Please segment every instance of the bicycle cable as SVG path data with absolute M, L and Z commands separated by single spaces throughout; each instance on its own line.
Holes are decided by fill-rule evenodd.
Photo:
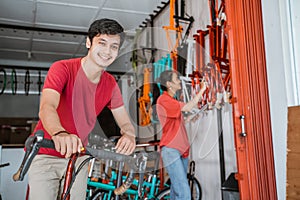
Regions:
M 222 121 L 222 126 L 221 130 L 218 130 L 218 136 L 216 141 L 212 146 L 210 150 L 209 148 L 209 151 L 202 157 L 200 156 L 200 159 L 203 159 L 207 157 L 213 150 L 218 143 L 219 142 L 219 138 L 222 132 L 223 132 L 223 128 L 225 123 L 225 120 Z M 200 155 L 201 149 L 203 148 L 200 148 L 199 155 Z
M 209 124 L 210 125 L 206 127 L 208 127 L 206 131 L 205 130 L 206 133 L 203 139 L 204 142 L 206 140 L 208 136 L 209 130 L 212 124 L 212 120 L 213 121 L 211 117 L 210 119 Z M 193 130 L 198 130 L 201 122 L 199 121 L 198 120 L 197 127 L 197 128 Z M 203 146 L 203 143 L 200 148 L 199 152 L 201 152 L 201 150 Z M 195 137 L 196 138 L 198 134 L 196 134 Z M 211 152 L 207 153 L 210 154 L 210 153 Z M 201 156 L 200 159 L 202 159 Z
M 217 139 L 216 141 L 208 151 L 202 156 L 200 155 L 204 145 L 201 145 L 200 149 L 199 150 L 199 159 L 202 160 L 206 158 L 213 150 L 217 144 L 219 140 Z M 204 142 L 207 138 L 209 134 L 209 129 L 210 129 L 212 125 L 212 121 L 213 121 L 211 117 L 209 125 L 207 129 L 206 134 L 203 139 Z M 225 120 L 223 120 L 222 123 L 222 130 L 218 130 L 218 137 L 216 138 L 219 138 L 223 129 L 225 122 Z M 200 125 L 200 120 L 197 125 L 197 128 L 194 130 L 198 130 Z M 197 133 L 195 137 L 196 139 L 197 135 Z M 226 111 L 225 113 L 227 113 Z M 227 120 L 226 121 L 227 123 Z

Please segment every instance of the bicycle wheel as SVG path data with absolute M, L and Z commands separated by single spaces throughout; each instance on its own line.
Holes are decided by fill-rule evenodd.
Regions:
M 196 178 L 189 178 L 189 183 L 191 179 L 192 179 L 192 185 L 191 183 L 190 187 L 193 186 L 191 189 L 191 194 L 192 200 L 201 200 L 202 196 L 202 190 L 199 182 Z M 166 187 L 168 188 L 163 189 L 157 196 L 156 198 L 157 200 L 170 199 L 170 187 Z
M 91 198 L 89 199 L 92 200 L 103 200 L 103 198 L 104 194 L 102 190 L 96 190 L 93 194 Z
M 161 191 L 159 193 L 156 197 L 155 199 L 157 200 L 161 200 L 170 199 L 170 187 L 167 187 L 165 188 Z
M 190 187 L 193 186 L 191 189 L 191 192 L 192 200 L 201 200 L 202 196 L 202 191 L 201 186 L 198 180 L 195 178 L 189 178 L 189 183 L 191 179 L 192 179 L 192 184 L 191 182 Z

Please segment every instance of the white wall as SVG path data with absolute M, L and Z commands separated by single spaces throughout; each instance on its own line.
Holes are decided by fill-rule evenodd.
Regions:
M 283 45 L 281 42 L 281 38 L 282 36 L 280 23 L 279 8 L 278 4 L 264 1 L 263 4 L 263 17 L 266 57 L 268 80 L 270 102 L 271 118 L 272 128 L 273 146 L 275 161 L 276 180 L 277 186 L 278 199 L 285 199 L 285 190 L 286 180 L 285 176 L 286 168 L 285 164 L 286 156 L 286 142 L 287 112 L 287 108 L 286 87 L 284 73 L 285 72 L 283 66 L 284 66 L 283 53 Z
M 277 186 L 278 199 L 281 200 L 286 198 L 286 175 L 287 123 L 287 107 L 293 105 L 299 105 L 299 55 L 299 41 L 300 28 L 299 23 L 299 12 L 295 12 L 300 9 L 300 2 L 296 0 L 282 1 L 279 0 L 275 1 L 267 0 L 262 2 L 265 43 L 268 80 L 270 101 L 271 117 L 275 163 L 276 180 Z
M 3 200 L 25 200 L 27 188 L 27 176 L 25 176 L 24 180 L 21 182 L 14 182 L 12 178 L 13 174 L 16 173 L 22 161 L 24 154 L 24 149 L 22 148 L 2 148 L 1 155 L 1 163 L 10 163 L 10 165 L 6 167 L 0 169 L 1 182 L 0 183 L 0 192 Z
M 221 199 L 221 183 L 220 172 L 219 149 L 219 141 L 220 131 L 218 130 L 218 126 L 217 109 L 214 109 L 207 112 L 202 113 L 198 121 L 194 123 L 190 123 L 187 125 L 187 129 L 191 146 L 191 152 L 190 159 L 195 161 L 196 165 L 195 175 L 200 182 L 202 189 L 203 194 L 202 199 L 213 200 Z M 225 179 L 232 173 L 237 172 L 236 165 L 236 157 L 234 147 L 234 136 L 232 126 L 232 110 L 230 105 L 226 104 L 222 109 L 222 121 L 221 125 L 223 130 L 224 154 L 225 164 Z
M 294 84 L 292 88 L 294 93 L 287 97 L 290 98 L 288 97 L 295 99 L 295 103 L 293 104 L 289 104 L 289 106 L 294 105 L 300 105 L 300 55 L 299 57 L 300 51 L 300 16 L 299 11 L 300 5 L 300 1 L 296 0 L 289 0 L 288 2 L 287 0 L 287 5 L 290 10 L 286 10 L 291 12 L 290 13 L 290 17 L 286 20 L 290 20 L 291 28 L 290 26 L 291 31 L 290 38 L 291 58 L 292 63 L 290 73 L 291 77 L 289 77 L 293 80 Z

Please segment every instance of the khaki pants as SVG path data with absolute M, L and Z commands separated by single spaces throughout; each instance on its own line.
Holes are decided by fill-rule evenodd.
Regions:
M 67 166 L 69 159 L 61 158 L 56 157 L 47 155 L 36 155 L 32 162 L 28 172 L 29 196 L 29 200 L 56 200 L 61 198 L 61 193 L 63 189 L 64 182 L 64 178 Z M 70 196 L 71 194 L 71 200 L 84 200 L 86 195 L 87 182 L 88 170 L 88 164 L 85 164 L 84 166 L 77 175 L 75 181 L 72 186 Z M 86 156 L 82 156 L 77 159 L 76 164 L 76 170 L 82 161 L 88 157 Z

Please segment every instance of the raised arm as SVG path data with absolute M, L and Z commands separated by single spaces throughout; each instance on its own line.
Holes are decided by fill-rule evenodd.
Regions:
M 116 146 L 117 150 L 117 153 L 121 153 L 127 155 L 131 154 L 135 149 L 136 144 L 135 137 L 135 130 L 131 122 L 127 112 L 124 106 L 121 106 L 121 107 L 114 109 L 112 109 L 112 113 L 117 123 L 121 130 L 122 137 L 119 140 Z
M 185 112 L 189 112 L 190 111 L 197 105 L 199 101 L 202 97 L 203 94 L 207 88 L 207 86 L 206 82 L 202 81 L 201 84 L 199 93 L 197 93 L 195 97 L 184 105 L 181 110 L 181 111 Z

